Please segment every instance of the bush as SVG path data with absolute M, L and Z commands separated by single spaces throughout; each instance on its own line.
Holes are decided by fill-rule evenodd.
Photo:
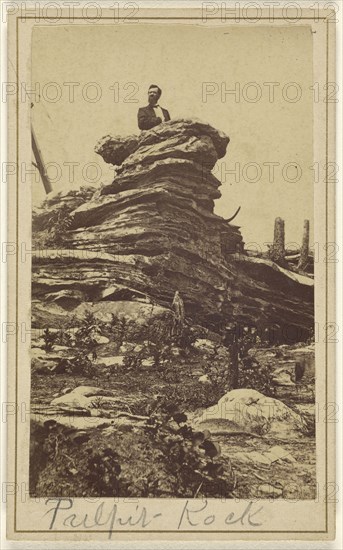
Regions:
M 49 352 L 51 351 L 54 344 L 57 341 L 58 335 L 59 334 L 50 332 L 49 328 L 46 328 L 44 331 L 43 335 L 44 343 L 44 347 L 45 351 Z
M 121 471 L 118 454 L 104 442 L 94 448 L 89 434 L 64 427 L 53 420 L 46 422 L 43 428 L 34 427 L 35 435 L 33 448 L 31 452 L 32 467 L 35 463 L 44 464 L 45 468 L 31 472 L 32 468 L 30 466 L 30 494 L 42 494 L 46 496 L 57 494 L 61 496 L 94 496 L 112 497 L 119 495 L 119 478 Z
M 144 358 L 144 349 L 143 352 L 129 352 L 125 355 L 123 363 L 125 369 L 128 370 L 137 370 L 141 368 L 142 368 L 142 362 Z
M 244 358 L 243 358 L 239 365 L 238 378 L 238 388 L 249 388 L 257 390 L 267 396 L 271 396 L 275 395 L 275 387 L 272 380 L 272 372 L 267 366 L 263 366 L 249 356 Z
M 108 326 L 109 334 L 114 340 L 117 344 L 118 348 L 123 344 L 124 340 L 129 341 L 135 341 L 135 336 L 137 329 L 135 321 L 127 319 L 126 317 L 117 315 L 112 313 L 111 316 L 111 321 Z
M 185 498 L 208 497 L 216 498 L 221 497 L 229 497 L 234 487 L 233 475 L 230 464 L 220 458 L 220 446 L 211 440 L 211 433 L 207 430 L 203 432 L 195 431 L 186 424 L 187 418 L 186 414 L 173 403 L 169 401 L 163 404 L 158 415 L 151 416 L 147 422 L 145 429 L 154 444 L 162 453 L 161 457 L 167 474 L 164 479 L 153 486 L 154 497 L 166 496 L 181 497 Z
M 192 349 L 194 344 L 198 337 L 197 331 L 193 329 L 189 325 L 185 324 L 182 328 L 180 332 L 180 334 L 175 337 L 175 341 L 176 345 L 178 345 L 184 353 L 186 353 Z
M 72 358 L 62 358 L 59 363 L 57 371 L 76 376 L 80 375 L 85 377 L 94 378 L 97 373 L 96 367 L 88 357 L 84 353 L 80 352 L 79 354 Z
M 225 391 L 220 386 L 209 383 L 202 383 L 197 381 L 193 381 L 188 384 L 182 384 L 178 386 L 166 386 L 164 389 L 166 395 L 168 395 L 168 399 L 176 405 L 185 409 L 185 410 L 192 411 L 202 407 L 208 407 L 217 403 L 220 398 L 224 395 Z

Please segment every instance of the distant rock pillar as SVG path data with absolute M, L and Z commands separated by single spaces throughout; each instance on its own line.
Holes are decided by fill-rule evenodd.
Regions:
M 284 220 L 279 217 L 275 219 L 274 230 L 274 238 L 272 247 L 270 251 L 270 257 L 274 262 L 279 263 L 284 263 L 285 259 L 285 227 Z
M 309 220 L 304 220 L 303 234 L 302 245 L 300 252 L 300 256 L 298 265 L 298 269 L 305 269 L 308 263 L 309 251 Z
M 185 316 L 185 311 L 183 299 L 181 297 L 179 293 L 179 291 L 176 291 L 173 299 L 173 303 L 172 304 L 175 316 L 175 324 L 174 331 L 176 335 L 180 335 L 182 332 Z
M 179 293 L 179 291 L 176 291 L 173 299 L 173 303 L 172 303 L 176 318 L 181 325 L 183 325 L 184 320 L 185 316 L 184 302 Z

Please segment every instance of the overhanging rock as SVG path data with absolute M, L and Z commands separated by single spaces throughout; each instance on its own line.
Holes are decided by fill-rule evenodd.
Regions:
M 197 120 L 175 120 L 160 125 L 137 136 L 106 136 L 97 143 L 96 151 L 107 162 L 117 166 L 115 180 L 81 200 L 73 190 L 74 207 L 69 201 L 69 222 L 63 236 L 64 250 L 80 251 L 74 255 L 60 254 L 53 258 L 48 255 L 34 258 L 33 271 L 33 296 L 42 301 L 62 290 L 75 291 L 78 300 L 92 303 L 120 299 L 127 295 L 131 301 L 139 300 L 170 307 L 175 290 L 180 291 L 185 303 L 187 316 L 197 322 L 214 325 L 235 321 L 245 324 L 286 324 L 297 329 L 301 338 L 313 327 L 313 282 L 290 276 L 285 270 L 277 270 L 272 262 L 249 262 L 244 252 L 244 242 L 238 227 L 230 224 L 214 213 L 214 201 L 220 197 L 220 182 L 211 171 L 218 159 L 225 155 L 230 138 L 209 125 Z M 39 240 L 48 219 L 49 210 L 58 208 L 55 195 L 53 202 L 48 198 L 33 219 L 35 238 Z M 119 287 L 121 292 L 108 290 Z

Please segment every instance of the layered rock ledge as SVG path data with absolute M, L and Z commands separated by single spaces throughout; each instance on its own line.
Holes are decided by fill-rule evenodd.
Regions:
M 239 228 L 214 213 L 214 201 L 220 197 L 220 182 L 210 171 L 225 154 L 230 138 L 208 125 L 196 120 L 175 120 L 160 125 L 137 136 L 104 136 L 94 148 L 104 161 L 117 167 L 114 180 L 96 191 L 92 189 L 49 196 L 41 208 L 36 210 L 33 219 L 33 232 L 37 250 L 33 263 L 33 298 L 36 302 L 36 314 L 42 304 L 64 310 L 73 310 L 85 302 L 92 304 L 103 302 L 151 303 L 170 307 L 175 291 L 179 291 L 184 299 L 187 316 L 195 322 L 210 325 L 231 322 L 253 325 L 272 324 L 294 328 L 300 341 L 313 327 L 313 281 L 298 277 L 268 261 L 253 261 L 244 254 L 244 243 Z M 58 246 L 49 238 L 44 240 L 52 213 L 57 225 Z M 58 236 L 58 225 L 62 222 L 62 230 Z M 232 205 L 233 213 L 237 205 Z

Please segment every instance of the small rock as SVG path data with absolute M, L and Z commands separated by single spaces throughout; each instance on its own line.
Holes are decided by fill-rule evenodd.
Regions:
M 32 347 L 31 350 L 31 357 L 34 358 L 38 358 L 43 357 L 46 355 L 46 351 L 38 347 Z
M 110 342 L 109 338 L 105 336 L 101 335 L 96 335 L 92 338 L 94 338 L 94 341 L 98 344 L 106 344 Z
M 274 487 L 273 485 L 266 483 L 268 484 L 263 484 L 259 485 L 257 490 L 257 494 L 256 496 L 263 498 L 269 497 L 273 498 L 277 498 L 281 496 L 283 492 L 282 489 Z
M 137 344 L 133 349 L 134 352 L 138 353 L 143 350 L 143 345 L 139 344 Z
M 125 343 L 120 346 L 119 351 L 124 354 L 126 353 L 130 353 L 130 352 L 134 351 L 135 345 L 133 344 L 127 343 Z
M 259 463 L 264 465 L 269 466 L 271 465 L 271 461 L 266 455 L 256 451 L 252 451 L 248 453 L 246 453 L 246 454 L 249 459 L 253 462 L 255 463 Z
M 44 354 L 44 359 L 45 361 L 54 362 L 59 362 L 61 358 L 60 354 L 55 353 L 51 352 Z
M 236 461 L 237 460 L 241 462 L 250 462 L 250 458 L 249 457 L 246 453 L 240 451 L 236 453 L 231 457 Z
M 194 371 L 190 374 L 195 377 L 199 377 L 203 375 L 205 373 L 201 370 L 198 370 L 198 369 Z
M 215 346 L 213 342 L 207 339 L 198 338 L 195 342 L 194 345 L 195 348 L 199 349 L 203 349 L 203 350 L 207 349 L 209 350 L 213 350 Z
M 210 382 L 209 378 L 207 374 L 200 376 L 198 379 L 199 382 L 204 383 L 210 383 Z
M 228 349 L 223 346 L 221 346 L 217 348 L 216 352 L 219 358 L 227 358 L 229 354 Z
M 68 346 L 54 345 L 53 348 L 54 351 L 67 351 L 71 348 L 66 347 Z
M 102 363 L 106 365 L 106 367 L 119 366 L 123 366 L 124 362 L 124 355 L 117 355 L 119 356 L 115 356 L 101 357 L 98 359 L 99 363 Z
M 269 461 L 274 462 L 278 460 L 284 460 L 287 462 L 296 462 L 296 459 L 292 456 L 290 452 L 284 449 L 280 446 L 274 446 L 268 451 L 264 454 L 271 460 Z
M 43 338 L 36 338 L 38 339 L 32 338 L 32 346 L 35 348 L 43 348 L 45 346 L 45 342 Z M 43 350 L 44 352 L 46 351 L 44 350 Z
M 272 377 L 273 383 L 278 386 L 293 386 L 295 385 L 293 381 L 291 379 L 291 373 L 283 368 L 280 368 L 275 370 Z
M 142 360 L 142 366 L 145 367 L 151 367 L 153 366 L 155 362 L 153 358 L 150 358 Z

